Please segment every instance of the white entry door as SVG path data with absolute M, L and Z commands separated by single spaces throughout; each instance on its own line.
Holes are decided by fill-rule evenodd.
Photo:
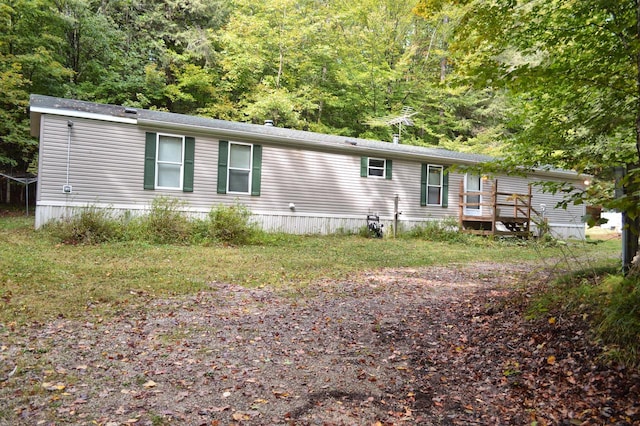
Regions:
M 467 174 L 465 176 L 465 186 L 464 184 L 465 200 L 464 215 L 473 216 L 482 216 L 482 209 L 480 203 L 482 203 L 482 181 L 481 176 L 477 175 Z M 468 204 L 474 204 L 472 205 L 466 205 Z

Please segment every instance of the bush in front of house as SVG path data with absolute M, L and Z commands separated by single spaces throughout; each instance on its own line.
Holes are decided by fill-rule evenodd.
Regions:
M 433 220 L 416 226 L 399 234 L 404 238 L 414 238 L 425 239 L 430 241 L 449 242 L 464 242 L 468 240 L 468 235 L 461 232 L 460 233 L 458 221 L 454 218 L 448 218 L 441 220 Z
M 120 240 L 123 236 L 123 227 L 120 221 L 112 217 L 111 213 L 107 210 L 90 206 L 73 216 L 49 223 L 45 227 L 45 231 L 53 238 L 57 241 L 66 244 L 98 244 L 106 242 Z
M 251 214 L 247 207 L 239 204 L 228 206 L 221 205 L 212 209 L 206 219 L 190 219 L 184 211 L 184 203 L 174 198 L 166 197 L 157 197 L 152 201 L 148 213 L 142 216 L 132 217 L 129 213 L 115 217 L 108 210 L 90 206 L 68 218 L 47 224 L 44 229 L 58 242 L 66 244 L 96 244 L 112 241 L 142 241 L 154 244 L 176 244 L 203 243 L 209 241 L 238 245 L 267 240 L 264 233 L 250 220 Z
M 251 213 L 247 207 L 239 204 L 228 206 L 220 205 L 209 212 L 208 221 L 208 235 L 212 240 L 232 244 L 243 245 L 251 242 L 260 234 L 256 224 L 251 221 Z
M 174 198 L 161 196 L 154 199 L 151 204 L 149 213 L 141 217 L 137 220 L 140 230 L 142 239 L 155 244 L 183 244 L 189 242 L 191 238 L 192 228 L 191 223 L 184 213 L 184 202 Z

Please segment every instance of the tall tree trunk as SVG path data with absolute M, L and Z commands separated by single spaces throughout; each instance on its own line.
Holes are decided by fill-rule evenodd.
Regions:
M 637 175 L 640 171 L 640 50 L 636 51 L 636 115 L 635 125 L 636 135 L 636 151 L 637 157 L 635 163 L 627 165 L 627 175 L 625 179 L 624 191 L 626 196 L 631 198 L 630 203 L 625 204 L 629 206 L 626 210 L 633 209 L 633 211 L 627 211 L 623 212 L 623 229 L 622 266 L 624 274 L 628 273 L 633 263 L 633 259 L 638 252 L 639 244 L 638 240 L 640 232 L 640 215 L 638 214 L 640 198 L 638 195 L 638 186 L 639 178 Z M 640 39 L 640 0 L 635 0 L 636 12 L 636 38 Z
M 447 58 L 446 54 L 448 47 L 447 41 L 443 39 L 443 44 L 442 48 L 444 53 L 440 61 L 440 83 L 443 85 L 446 79 L 447 69 Z M 448 16 L 443 17 L 443 27 L 446 27 L 446 24 L 448 24 L 449 20 Z

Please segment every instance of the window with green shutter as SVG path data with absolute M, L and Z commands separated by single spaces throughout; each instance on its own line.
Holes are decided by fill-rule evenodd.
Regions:
M 145 138 L 144 188 L 150 190 L 156 189 L 179 190 L 187 192 L 193 192 L 195 149 L 195 138 L 151 132 L 147 132 Z
M 218 174 L 217 192 L 221 194 L 231 193 L 234 194 L 248 194 L 256 196 L 260 196 L 261 186 L 262 146 L 261 145 L 224 141 L 219 141 Z
M 435 206 L 448 207 L 448 171 L 444 166 L 438 165 L 422 164 L 421 173 L 421 206 Z
M 386 159 L 366 157 L 361 157 L 361 177 L 378 177 L 390 180 L 392 179 L 392 160 Z

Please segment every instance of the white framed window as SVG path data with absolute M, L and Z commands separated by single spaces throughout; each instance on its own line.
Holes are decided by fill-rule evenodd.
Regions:
M 374 177 L 381 178 L 387 180 L 392 180 L 392 159 L 375 158 L 371 158 L 366 156 L 362 156 L 360 164 L 360 176 L 364 178 L 370 177 Z
M 250 194 L 251 190 L 252 175 L 253 145 L 233 142 L 229 142 L 229 147 L 227 188 L 227 192 L 231 193 Z
M 427 205 L 441 206 L 442 204 L 443 176 L 444 174 L 444 167 L 436 165 L 427 165 L 427 178 L 426 191 Z
M 386 160 L 384 159 L 372 158 L 368 158 L 367 175 L 371 177 L 380 177 L 385 178 L 386 164 Z
M 182 136 L 163 134 L 158 134 L 156 146 L 156 164 L 155 187 L 161 189 L 183 189 L 184 161 L 185 138 Z

